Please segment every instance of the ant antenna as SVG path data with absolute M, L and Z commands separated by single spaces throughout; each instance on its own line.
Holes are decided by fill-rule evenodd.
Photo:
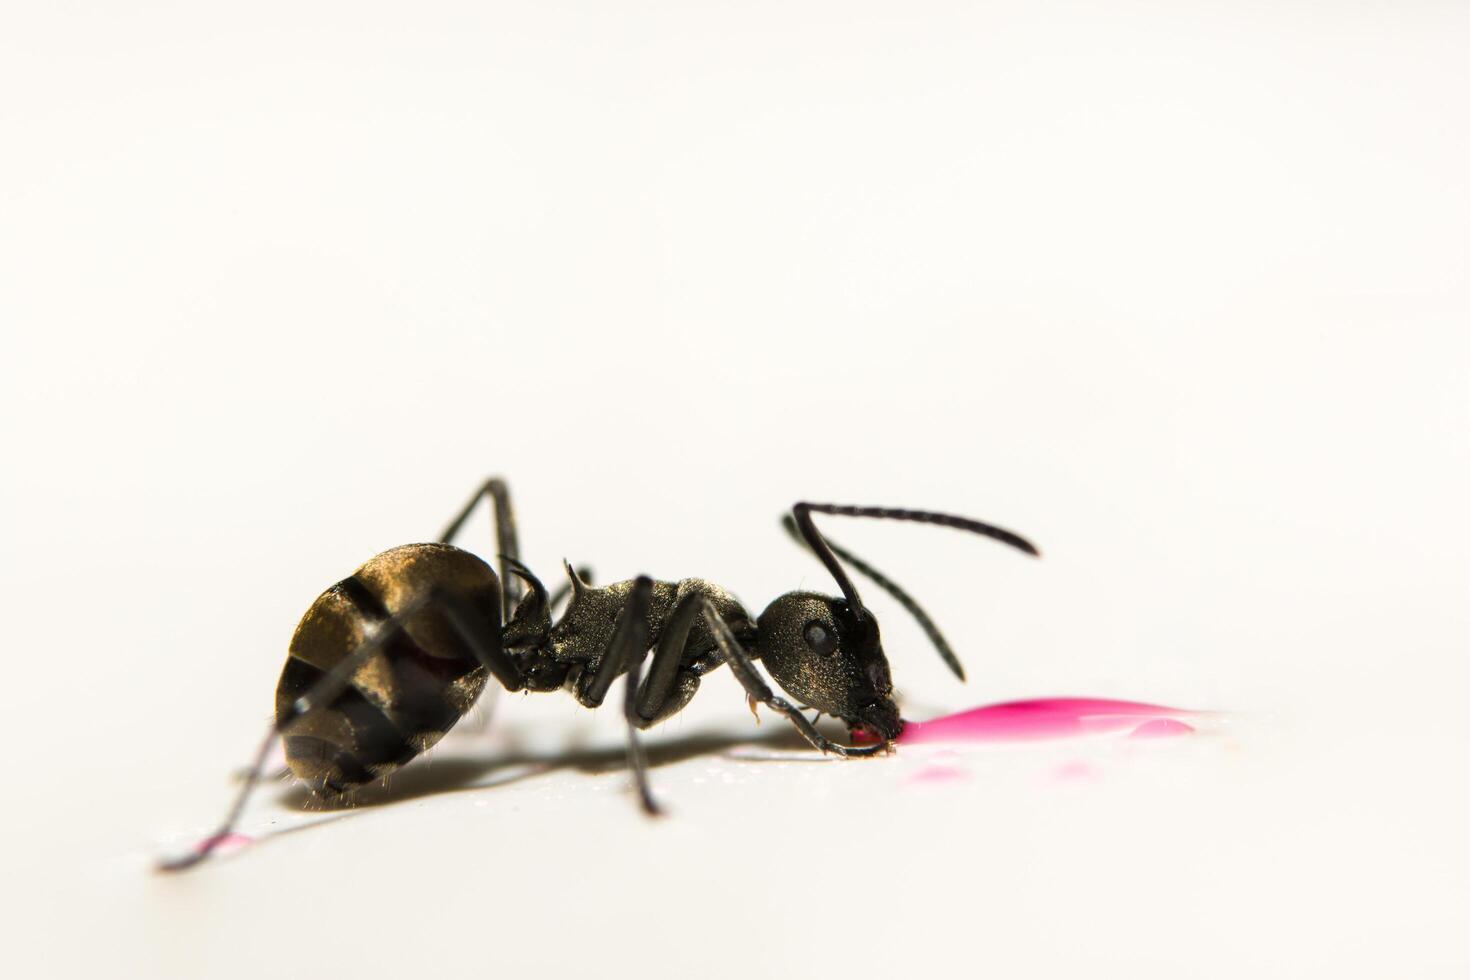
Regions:
M 837 557 L 880 587 L 901 605 L 915 619 L 947 665 L 960 681 L 966 681 L 964 668 L 954 651 L 933 620 L 915 599 L 898 584 L 850 551 L 827 539 L 827 543 Z M 783 526 L 798 544 L 804 543 L 794 520 L 789 514 L 783 517 Z
M 870 615 L 838 558 L 878 585 L 911 614 L 934 645 L 945 662 L 961 681 L 965 680 L 964 670 L 958 658 L 932 619 L 910 595 L 896 583 L 856 556 L 825 538 L 816 528 L 811 516 L 812 512 L 846 516 L 885 518 L 946 526 L 992 538 L 1033 556 L 1040 557 L 1040 552 L 1031 542 L 1013 532 L 964 517 L 925 511 L 801 502 L 793 506 L 791 515 L 783 519 L 783 526 L 809 546 L 836 580 L 850 608 L 859 619 Z

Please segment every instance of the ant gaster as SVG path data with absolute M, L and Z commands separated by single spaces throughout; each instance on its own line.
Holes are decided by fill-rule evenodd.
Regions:
M 172 871 L 198 864 L 229 837 L 278 737 L 283 738 L 289 769 L 318 795 L 331 799 L 378 780 L 432 746 L 466 713 L 491 678 L 510 691 L 567 691 L 587 708 L 601 706 L 616 678 L 625 675 L 623 711 L 627 724 L 629 762 L 643 809 L 657 813 L 637 732 L 678 713 L 694 697 L 703 675 L 726 663 L 751 700 L 782 714 L 819 751 L 849 757 L 883 753 L 903 729 L 876 617 L 860 598 L 843 562 L 871 580 L 912 613 L 955 675 L 965 678 L 958 659 L 925 611 L 893 581 L 824 537 L 813 524 L 813 513 L 894 519 L 941 525 L 988 536 L 1035 556 L 1038 550 L 1017 534 L 970 519 L 923 511 L 797 502 L 783 524 L 819 558 L 840 587 L 841 598 L 803 591 L 780 595 L 754 620 L 728 591 L 697 577 L 668 583 L 643 576 L 596 589 L 567 564 L 568 583 L 552 595 L 520 560 L 508 487 L 502 479 L 491 479 L 474 495 L 436 543 L 404 545 L 379 554 L 319 596 L 296 628 L 276 693 L 276 717 L 222 826 L 189 855 L 162 865 Z M 452 544 L 479 500 L 492 503 L 499 557 L 499 576 L 484 561 Z M 837 717 L 868 744 L 840 745 L 821 734 L 800 708 Z M 774 693 L 755 664 L 758 660 L 782 691 L 799 701 L 800 707 Z M 568 600 L 563 614 L 553 623 L 553 610 Z

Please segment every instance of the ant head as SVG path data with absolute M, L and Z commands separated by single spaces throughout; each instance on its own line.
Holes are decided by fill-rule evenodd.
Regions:
M 885 742 L 897 738 L 903 725 L 895 702 L 889 665 L 883 652 L 877 620 L 867 608 L 852 609 L 846 601 L 808 592 L 792 592 L 775 599 L 758 618 L 758 647 L 762 664 L 781 688 L 807 706 L 844 720 L 851 728 L 864 727 Z

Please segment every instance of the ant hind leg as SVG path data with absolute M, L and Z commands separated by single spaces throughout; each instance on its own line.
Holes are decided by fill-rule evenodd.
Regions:
M 243 784 L 217 830 L 186 855 L 159 862 L 160 871 L 181 871 L 199 864 L 230 839 L 252 793 L 261 780 L 277 741 L 298 721 L 313 710 L 329 705 L 350 685 L 359 668 L 384 649 L 410 619 L 436 604 L 441 607 L 447 622 L 476 659 L 509 690 L 522 687 L 521 673 L 501 647 L 501 626 L 498 615 L 492 614 L 483 633 L 474 627 L 474 621 L 459 600 L 437 591 L 422 594 L 379 625 L 346 656 L 338 662 L 278 716 L 269 728 L 243 780 Z
M 489 498 L 492 506 L 496 543 L 496 552 L 500 559 L 498 569 L 502 592 L 502 617 L 508 620 L 522 593 L 521 581 L 511 573 L 511 564 L 519 560 L 518 535 L 507 482 L 502 477 L 492 477 L 480 486 L 442 533 L 439 540 L 443 543 L 452 544 L 481 498 Z

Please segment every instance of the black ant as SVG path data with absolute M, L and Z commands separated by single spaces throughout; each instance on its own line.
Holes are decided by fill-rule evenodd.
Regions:
M 842 599 L 805 591 L 782 594 L 754 620 L 729 592 L 701 578 L 662 583 L 645 576 L 595 589 L 567 564 L 568 583 L 553 596 L 521 561 L 507 484 L 491 479 L 473 496 L 436 543 L 404 545 L 379 554 L 316 599 L 294 632 L 276 695 L 276 717 L 223 824 L 190 855 L 162 865 L 172 871 L 198 864 L 229 837 L 278 737 L 283 738 L 289 769 L 317 794 L 331 799 L 378 780 L 435 744 L 470 708 L 491 676 L 509 691 L 568 691 L 586 708 L 601 706 L 617 676 L 626 675 L 623 710 L 628 726 L 628 757 L 643 810 L 658 814 L 637 732 L 678 713 L 694 697 L 702 676 L 726 663 L 751 700 L 783 714 L 815 749 L 845 757 L 868 756 L 887 751 L 903 729 L 876 617 L 862 602 L 843 561 L 887 591 L 915 617 L 952 671 L 963 681 L 962 665 L 929 617 L 907 593 L 872 567 L 824 538 L 813 523 L 812 513 L 894 519 L 941 525 L 985 535 L 1037 557 L 1037 548 L 1015 533 L 966 518 L 924 511 L 797 502 L 784 522 L 788 531 L 811 549 L 838 583 Z M 452 543 L 478 502 L 488 496 L 493 506 L 500 572 Z M 801 709 L 839 718 L 868 744 L 843 746 L 826 738 Z M 800 707 L 775 694 L 756 667 L 756 660 Z M 569 598 L 561 618 L 553 623 L 552 610 Z M 646 678 L 642 662 L 653 649 Z

